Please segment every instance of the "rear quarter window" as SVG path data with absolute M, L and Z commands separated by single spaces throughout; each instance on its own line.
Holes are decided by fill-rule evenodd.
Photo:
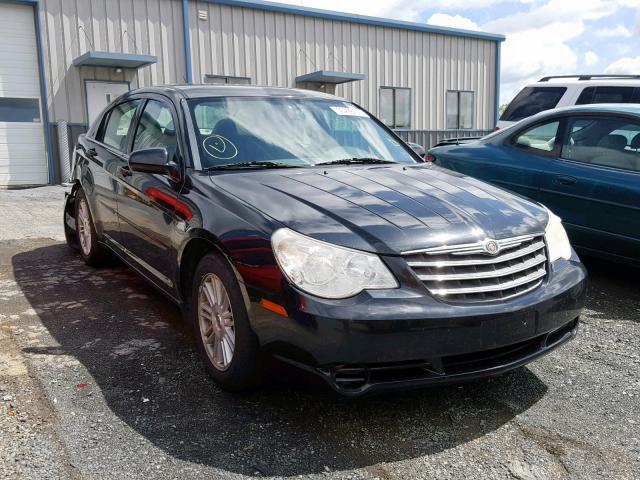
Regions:
M 566 91 L 566 87 L 561 87 L 526 87 L 514 98 L 500 118 L 501 121 L 518 121 L 543 111 L 555 108 L 558 103 Z
M 627 86 L 601 86 L 597 87 L 586 87 L 581 93 L 576 103 L 577 105 L 586 104 L 611 103 L 632 103 L 640 101 L 639 95 L 640 89 Z

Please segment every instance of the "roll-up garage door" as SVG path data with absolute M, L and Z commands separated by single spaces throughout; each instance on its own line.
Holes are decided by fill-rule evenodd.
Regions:
M 48 183 L 47 160 L 41 107 L 37 49 L 33 8 L 28 5 L 0 3 L 0 178 L 0 186 L 38 185 Z

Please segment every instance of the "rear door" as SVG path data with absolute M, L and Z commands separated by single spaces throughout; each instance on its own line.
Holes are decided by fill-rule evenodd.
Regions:
M 165 175 L 140 172 L 136 172 L 127 168 L 120 171 L 118 179 L 122 186 L 118 200 L 118 212 L 121 238 L 127 254 L 136 266 L 146 272 L 149 278 L 161 288 L 170 293 L 174 293 L 177 255 L 174 249 L 172 237 L 177 227 L 184 229 L 184 213 L 175 208 L 182 183 Z M 132 131 L 131 151 L 152 148 L 166 148 L 170 162 L 181 165 L 182 160 L 176 112 L 171 102 L 158 96 L 147 99 L 142 107 L 136 126 Z
M 87 166 L 83 172 L 83 186 L 87 191 L 92 215 L 99 233 L 104 235 L 107 240 L 120 242 L 120 233 L 117 215 L 118 177 L 121 169 L 127 167 L 127 153 L 129 134 L 140 102 L 136 99 L 117 104 L 106 113 L 94 138 L 87 137 L 79 143 L 76 152 Z
M 547 174 L 542 177 L 540 200 L 563 219 L 574 245 L 585 249 L 626 258 L 640 258 L 640 121 L 624 117 L 608 116 L 574 116 L 566 119 L 566 128 L 560 157 L 550 161 Z

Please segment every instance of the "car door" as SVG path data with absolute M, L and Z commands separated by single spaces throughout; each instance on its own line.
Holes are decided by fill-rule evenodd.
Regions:
M 120 242 L 120 233 L 117 212 L 117 205 L 118 177 L 120 169 L 127 166 L 127 159 L 126 154 L 130 130 L 139 104 L 138 99 L 119 103 L 106 112 L 94 138 L 87 137 L 78 143 L 76 153 L 86 166 L 83 170 L 82 184 L 86 191 L 92 214 L 98 232 L 108 241 Z
M 541 201 L 562 218 L 574 245 L 583 249 L 610 255 L 629 258 L 640 258 L 640 121 L 626 117 L 585 115 L 568 117 L 560 157 L 551 161 L 541 187 Z
M 560 150 L 558 139 L 561 124 L 559 118 L 551 118 L 522 128 L 506 139 L 501 147 L 498 155 L 493 154 L 500 162 L 501 166 L 492 170 L 493 174 L 489 181 L 510 190 L 535 200 L 539 200 L 539 191 L 541 178 L 551 159 L 556 158 Z
M 161 174 L 138 172 L 128 169 L 121 169 L 119 180 L 122 186 L 118 199 L 118 211 L 120 234 L 125 251 L 131 262 L 161 288 L 170 293 L 175 293 L 175 276 L 177 268 L 176 254 L 172 241 L 172 234 L 176 229 L 184 226 L 184 218 L 177 214 L 175 206 L 181 186 L 181 180 Z M 171 103 L 161 97 L 154 97 L 146 100 L 141 108 L 135 127 L 132 131 L 131 152 L 149 148 L 166 148 L 169 160 L 180 166 L 182 162 L 179 146 L 176 113 Z

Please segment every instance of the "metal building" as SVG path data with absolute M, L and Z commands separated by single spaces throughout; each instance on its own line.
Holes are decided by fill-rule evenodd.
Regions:
M 496 126 L 499 83 L 500 45 L 504 36 L 252 0 L 0 0 L 0 136 L 0 186 L 53 183 L 60 180 L 60 161 L 69 156 L 64 147 L 67 136 L 69 147 L 108 102 L 129 89 L 155 84 L 192 83 L 238 83 L 315 89 L 333 93 L 358 103 L 396 130 L 402 137 L 428 146 L 439 138 L 483 133 Z

